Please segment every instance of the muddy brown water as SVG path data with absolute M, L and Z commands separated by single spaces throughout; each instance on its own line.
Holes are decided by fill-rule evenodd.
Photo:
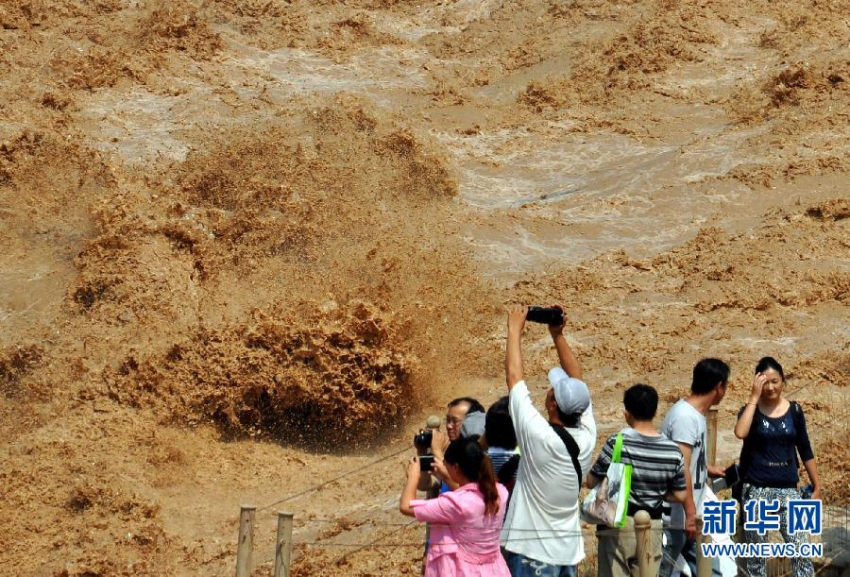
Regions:
M 399 575 L 418 571 L 420 530 L 402 524 L 396 509 L 403 457 L 370 466 L 375 457 L 404 446 L 427 414 L 441 414 L 446 399 L 470 393 L 488 403 L 502 394 L 503 302 L 567 300 L 573 341 L 593 386 L 601 437 L 620 426 L 622 388 L 640 379 L 659 387 L 665 407 L 686 390 L 689 368 L 702 354 L 720 354 L 733 364 L 733 388 L 721 408 L 720 459 L 733 459 L 739 447 L 729 430 L 748 392 L 750 367 L 761 354 L 774 354 L 792 369 L 791 387 L 808 411 L 831 499 L 846 503 L 846 422 L 848 263 L 848 165 L 846 25 L 819 8 L 779 2 L 737 6 L 583 3 L 570 10 L 555 4 L 465 0 L 430 4 L 394 2 L 304 4 L 218 2 L 195 11 L 178 2 L 163 41 L 180 43 L 203 35 L 193 13 L 224 43 L 214 54 L 142 44 L 132 32 L 140 8 L 134 3 L 99 3 L 83 18 L 64 4 L 28 28 L 26 11 L 3 12 L 2 159 L 0 345 L 40 344 L 48 362 L 31 368 L 3 364 L 4 476 L 7 560 L 29 575 L 191 574 L 232 572 L 236 514 L 241 503 L 266 505 L 351 470 L 353 476 L 285 505 L 297 514 L 298 575 Z M 421 408 L 387 434 L 385 445 L 318 452 L 260 436 L 224 440 L 219 425 L 228 415 L 181 414 L 201 388 L 176 379 L 181 347 L 208 340 L 208 377 L 234 383 L 269 369 L 262 356 L 239 340 L 289 295 L 317 300 L 328 315 L 349 313 L 339 285 L 347 285 L 416 357 L 441 343 L 459 359 L 430 359 Z M 374 211 L 332 204 L 350 222 L 314 246 L 278 224 L 295 214 L 309 222 L 308 201 L 320 206 L 327 189 L 344 196 L 353 181 L 358 195 L 387 186 Z M 525 339 L 527 369 L 536 400 L 545 393 L 544 370 L 553 360 L 546 333 L 530 328 Z M 439 201 L 403 198 L 416 184 L 440 174 L 445 165 L 458 194 Z M 271 575 L 275 516 L 270 508 L 258 520 L 257 573 Z M 275 154 L 301 155 L 288 175 L 302 190 L 287 190 L 260 161 L 263 145 Z M 256 136 L 243 150 L 258 172 L 234 175 L 240 163 L 215 155 L 229 135 Z M 312 119 L 328 133 L 306 131 L 275 149 L 262 136 L 277 122 L 307 127 Z M 257 193 L 267 206 L 245 207 L 229 196 L 231 182 Z M 182 162 L 216 161 L 193 190 Z M 82 306 L 76 292 L 81 282 L 116 299 Z M 46 145 L 18 139 L 28 129 L 74 145 Z M 389 303 L 397 303 L 422 331 L 395 323 Z M 359 156 L 395 174 L 388 183 L 359 164 Z M 95 54 L 66 71 L 56 57 L 81 55 Z M 381 139 L 396 129 L 414 136 L 371 141 L 361 135 L 375 129 Z M 799 65 L 805 73 L 777 85 L 779 72 Z M 299 330 L 298 315 L 281 315 L 280 324 Z M 245 366 L 215 360 L 237 350 Z M 380 365 L 398 350 L 363 357 Z M 309 274 L 298 267 L 306 261 L 327 267 Z M 133 362 L 151 370 L 134 381 Z M 188 362 L 180 367 L 181 380 L 196 369 Z M 457 272 L 469 268 L 483 288 Z M 331 225 L 334 215 L 319 214 L 316 223 Z M 426 194 L 452 187 L 427 184 Z M 72 146 L 96 150 L 96 160 Z M 426 262 L 428 248 L 443 260 Z M 323 277 L 335 292 L 319 290 Z

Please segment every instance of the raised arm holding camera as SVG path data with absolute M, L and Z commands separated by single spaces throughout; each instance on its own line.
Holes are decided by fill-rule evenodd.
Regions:
M 584 557 L 584 547 L 580 529 L 578 496 L 584 474 L 589 468 L 596 439 L 596 429 L 588 386 L 581 380 L 582 368 L 563 333 L 565 324 L 563 307 L 538 307 L 514 306 L 509 311 L 505 367 L 511 416 L 522 455 L 512 496 L 502 533 L 502 542 L 507 554 L 507 561 L 513 577 L 572 577 L 576 575 L 576 566 Z M 551 387 L 547 392 L 545 404 L 546 418 L 534 406 L 524 378 L 521 344 L 522 334 L 527 319 L 548 324 L 560 366 L 549 370 L 548 379 Z

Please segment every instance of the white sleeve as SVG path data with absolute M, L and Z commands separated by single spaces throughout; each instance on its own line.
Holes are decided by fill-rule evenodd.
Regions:
M 595 440 L 597 429 L 593 412 L 593 406 L 591 401 L 588 406 L 586 410 L 582 414 L 580 421 L 580 427 L 587 430 Z
M 550 429 L 546 420 L 533 405 L 526 383 L 522 379 L 510 390 L 509 409 L 521 452 L 527 452 L 535 436 L 540 434 L 540 430 L 545 431 Z
M 579 455 L 579 459 L 582 469 L 585 474 L 589 471 L 593 460 L 593 451 L 596 443 L 597 429 L 593 412 L 592 400 L 591 402 L 583 413 L 579 422 L 579 429 L 585 434 L 576 439 L 580 450 Z

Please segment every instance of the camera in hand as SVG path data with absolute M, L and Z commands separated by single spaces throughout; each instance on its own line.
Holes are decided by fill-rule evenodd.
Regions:
M 432 430 L 428 429 L 421 431 L 414 436 L 413 442 L 416 447 L 421 450 L 425 451 L 430 452 L 430 450 L 432 439 Z
M 530 306 L 526 317 L 528 321 L 555 326 L 558 326 L 564 323 L 564 319 L 563 312 L 560 308 L 554 307 Z
M 724 470 L 724 476 L 715 479 L 711 482 L 712 490 L 716 493 L 722 490 L 730 488 L 732 489 L 732 497 L 737 500 L 741 501 L 741 495 L 742 487 L 740 475 L 740 468 L 738 464 L 732 464 Z
M 430 454 L 425 455 L 420 455 L 418 458 L 420 466 L 420 471 L 424 472 L 428 472 L 433 469 L 434 455 Z
M 724 479 L 728 487 L 731 487 L 736 484 L 740 482 L 740 468 L 738 464 L 734 464 L 724 469 Z

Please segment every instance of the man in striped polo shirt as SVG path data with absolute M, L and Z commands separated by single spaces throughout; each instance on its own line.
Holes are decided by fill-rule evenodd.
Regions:
M 624 393 L 624 415 L 628 427 L 622 430 L 623 438 L 620 462 L 632 465 L 631 488 L 628 506 L 628 517 L 625 527 L 619 530 L 603 526 L 598 526 L 598 577 L 637 577 L 638 573 L 633 515 L 640 510 L 648 511 L 651 519 L 651 543 L 652 565 L 651 576 L 658 573 L 662 557 L 662 505 L 666 499 L 685 504 L 687 495 L 683 456 L 677 444 L 663 436 L 653 423 L 658 403 L 658 395 L 654 388 L 644 384 L 635 384 Z M 617 435 L 609 437 L 587 477 L 586 485 L 592 489 L 605 477 L 612 458 Z

